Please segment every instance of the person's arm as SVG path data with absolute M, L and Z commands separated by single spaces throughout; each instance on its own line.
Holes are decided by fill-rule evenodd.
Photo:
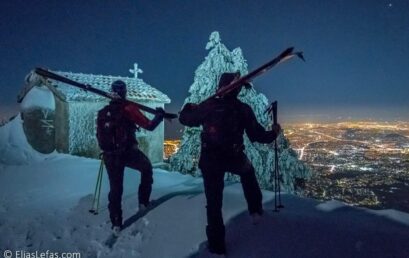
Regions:
M 273 125 L 273 126 L 272 130 L 268 131 L 265 130 L 262 125 L 259 124 L 251 107 L 247 105 L 246 105 L 244 106 L 243 107 L 243 111 L 245 116 L 246 132 L 251 142 L 268 143 L 270 143 L 274 141 L 278 136 L 281 130 L 281 128 L 279 124 L 277 125 Z
M 163 112 L 158 112 L 155 116 L 152 120 L 150 120 L 141 112 L 137 106 L 131 104 L 127 104 L 124 108 L 126 117 L 139 126 L 147 130 L 152 131 L 162 122 L 163 118 L 163 114 L 164 112 L 162 108 L 157 108 L 158 111 L 163 111 Z
M 197 127 L 201 125 L 202 121 L 201 117 L 202 117 L 200 110 L 200 105 L 191 103 L 186 103 L 188 104 L 185 104 L 181 111 L 179 115 L 179 120 L 181 124 L 190 127 Z

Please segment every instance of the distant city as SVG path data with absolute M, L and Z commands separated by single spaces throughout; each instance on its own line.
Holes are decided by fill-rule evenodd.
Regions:
M 322 123 L 291 123 L 283 126 L 285 136 L 289 139 L 291 146 L 298 154 L 299 158 L 307 163 L 313 169 L 313 176 L 306 184 L 304 194 L 305 196 L 323 200 L 336 199 L 357 206 L 386 209 L 391 208 L 409 212 L 409 122 L 387 122 L 361 121 L 359 122 Z M 180 140 L 166 140 L 165 145 L 165 151 L 164 158 L 166 159 L 175 152 L 180 144 Z
M 164 160 L 168 160 L 170 156 L 177 152 L 179 148 L 181 140 L 165 140 L 164 143 L 164 157 L 163 155 Z
M 313 123 L 291 124 L 285 126 L 285 134 L 289 140 L 292 148 L 298 152 L 299 158 L 311 166 L 313 170 L 313 178 L 306 184 L 305 195 L 323 200 L 336 199 L 355 205 L 377 208 L 393 208 L 409 212 L 409 122 L 372 122 Z

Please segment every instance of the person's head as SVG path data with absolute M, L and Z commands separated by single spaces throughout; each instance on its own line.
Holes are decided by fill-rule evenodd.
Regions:
M 238 79 L 240 77 L 240 73 L 239 72 L 233 73 L 228 73 L 226 72 L 221 75 L 221 76 L 218 83 L 218 89 L 222 88 L 229 85 L 234 79 Z
M 237 79 L 240 77 L 240 73 L 239 72 L 231 73 L 227 73 L 227 72 L 222 74 L 219 80 L 218 87 L 218 89 L 220 89 L 226 86 L 227 86 L 236 79 Z M 241 87 L 238 87 L 238 88 L 228 94 L 229 97 L 237 97 L 241 90 Z
M 122 98 L 125 99 L 126 97 L 127 91 L 127 87 L 125 83 L 121 80 L 115 80 L 111 85 L 111 91 L 117 94 Z
M 219 81 L 218 85 L 218 89 L 220 89 L 226 86 L 227 86 L 235 80 L 239 79 L 241 75 L 239 71 L 238 71 L 234 73 L 223 73 L 220 78 Z M 247 89 L 251 89 L 252 85 L 250 83 L 246 82 L 239 87 L 238 87 L 234 90 L 232 92 L 228 93 L 227 97 L 231 97 L 236 98 L 239 94 L 243 86 Z

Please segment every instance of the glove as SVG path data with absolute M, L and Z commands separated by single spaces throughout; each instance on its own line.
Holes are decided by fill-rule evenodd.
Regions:
M 159 116 L 161 116 L 163 118 L 164 117 L 166 112 L 165 111 L 163 108 L 159 107 L 156 108 L 157 113 L 154 115 Z
M 164 109 L 159 107 L 155 109 L 157 111 L 154 117 L 150 122 L 148 127 L 146 129 L 150 131 L 154 130 L 163 120 L 165 113 Z
M 273 123 L 272 128 L 271 130 L 275 132 L 277 136 L 279 135 L 281 131 L 281 127 L 280 124 L 274 124 Z
M 157 111 L 153 119 L 152 120 L 153 124 L 157 124 L 161 122 L 162 121 L 163 121 L 165 114 L 165 110 L 163 108 L 159 107 L 158 106 L 155 110 Z

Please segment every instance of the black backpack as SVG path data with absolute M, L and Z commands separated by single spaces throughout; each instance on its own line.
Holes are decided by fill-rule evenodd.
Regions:
M 124 123 L 124 111 L 122 105 L 113 105 L 111 104 L 106 106 L 98 112 L 97 121 L 97 138 L 99 146 L 104 152 L 109 152 L 121 150 L 125 149 L 130 142 L 129 135 L 127 131 L 127 127 Z
M 216 148 L 220 150 L 230 149 L 236 145 L 241 145 L 243 141 L 243 135 L 244 129 L 243 122 L 241 119 L 240 111 L 237 106 L 231 103 L 220 103 L 219 105 L 215 105 L 211 108 L 212 110 L 206 116 L 204 120 L 203 126 L 203 130 L 201 136 L 202 143 L 211 148 Z

